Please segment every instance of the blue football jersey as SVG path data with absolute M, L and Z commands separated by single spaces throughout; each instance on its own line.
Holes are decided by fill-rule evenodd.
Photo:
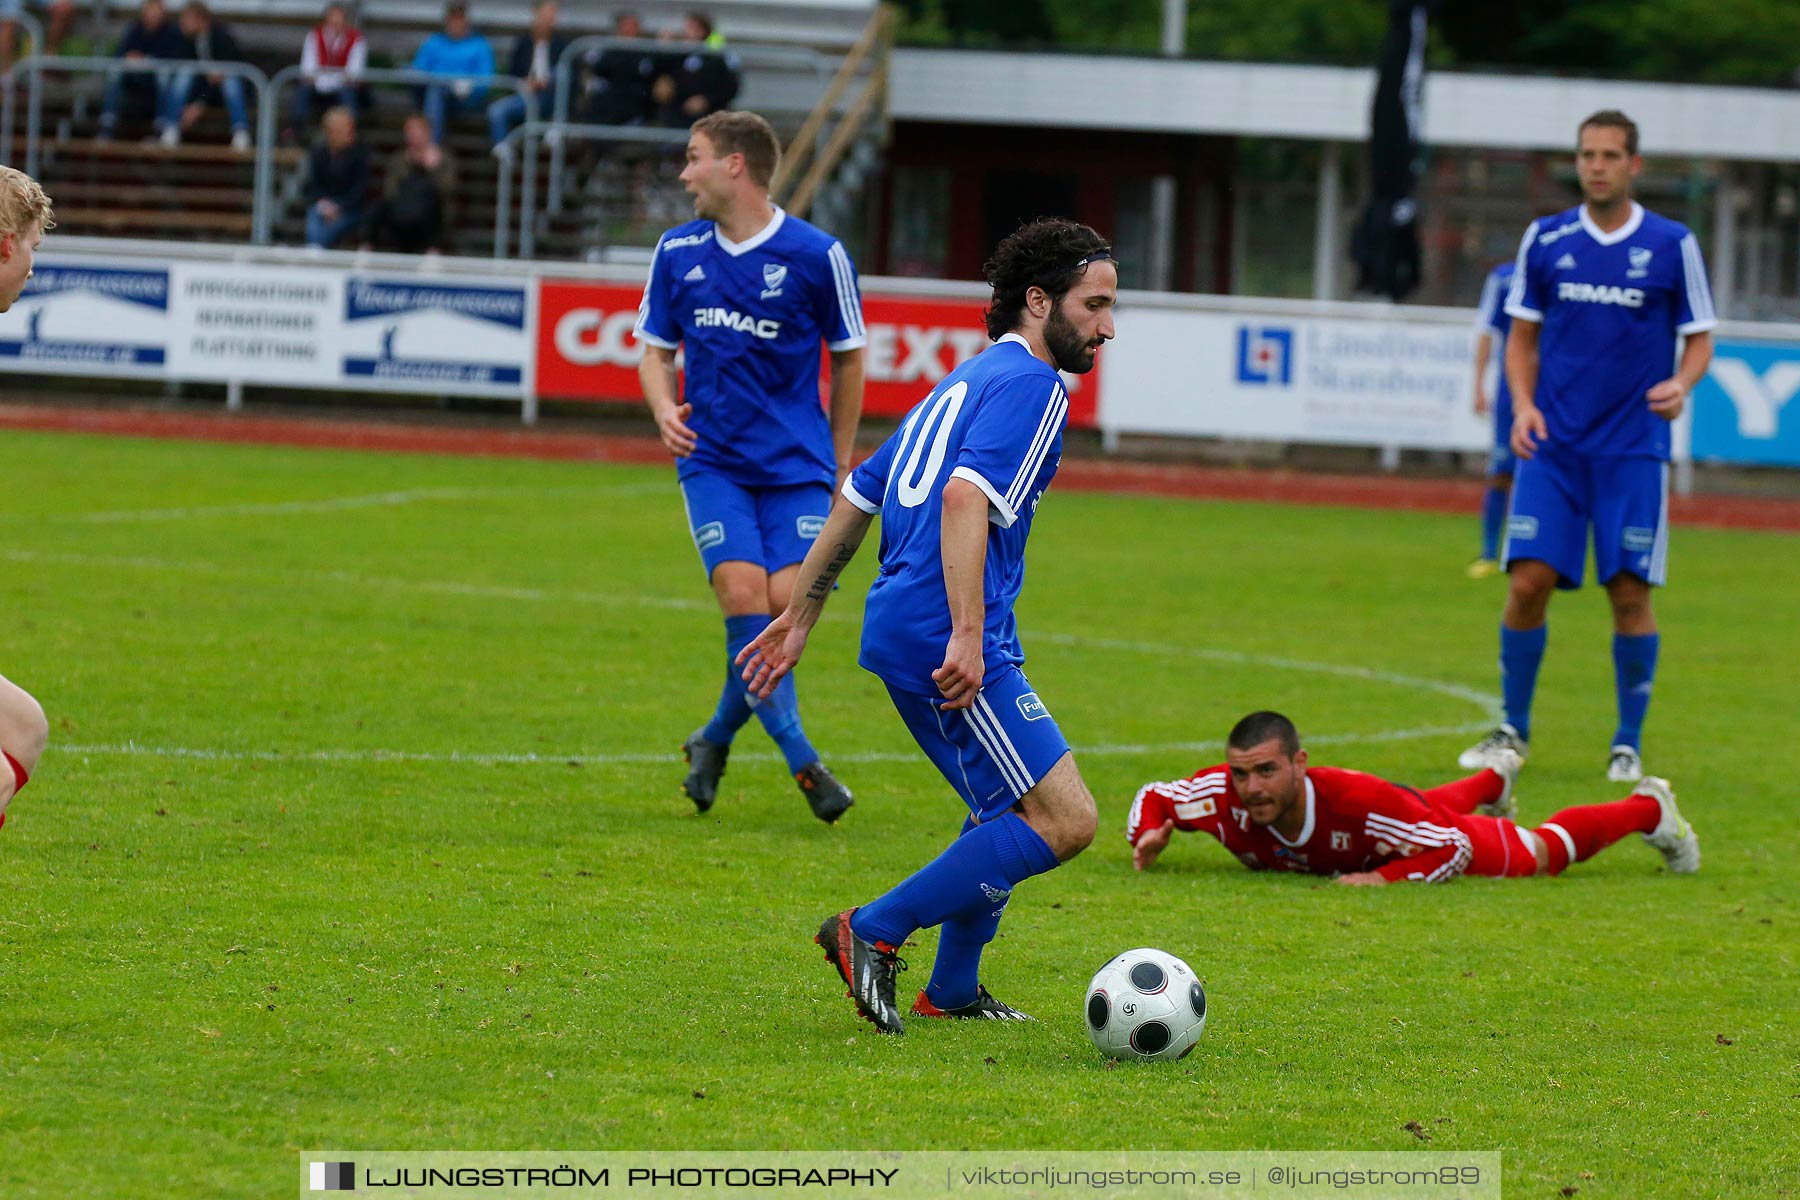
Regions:
M 833 350 L 859 349 L 866 341 L 855 268 L 841 244 L 817 228 L 776 208 L 771 224 L 741 244 L 726 240 L 711 221 L 692 221 L 665 232 L 656 249 L 634 333 L 641 341 L 667 349 L 684 346 L 685 400 L 694 407 L 687 423 L 697 436 L 697 449 L 678 464 L 680 478 L 698 470 L 715 470 L 747 488 L 835 481 L 836 456 L 820 392 L 821 339 Z
M 1510 410 L 1510 391 L 1505 372 L 1504 348 L 1511 321 L 1505 310 L 1506 299 L 1515 270 L 1516 263 L 1505 262 L 1495 266 L 1486 278 L 1478 307 L 1475 324 L 1476 334 L 1491 333 L 1495 338 L 1495 355 L 1498 360 L 1499 369 L 1494 398 L 1494 411 Z
M 842 495 L 863 511 L 881 516 L 880 565 L 865 606 L 860 664 L 894 687 L 920 695 L 937 695 L 931 674 L 940 666 L 952 631 L 941 556 L 942 492 L 949 478 L 961 478 L 976 484 L 988 497 L 990 521 L 983 586 L 985 610 L 983 653 L 987 676 L 1024 660 L 1012 609 L 1023 585 L 1025 546 L 1038 502 L 1058 469 L 1069 400 L 1056 369 L 1034 356 L 1021 336 L 1011 334 L 954 370 L 910 412 L 898 430 L 846 480 Z
M 1670 423 L 1649 411 L 1645 393 L 1675 370 L 1677 336 L 1713 329 L 1717 322 L 1697 240 L 1683 225 L 1647 211 L 1634 202 L 1628 222 L 1610 234 L 1599 230 L 1582 206 L 1533 222 L 1522 240 L 1505 310 L 1511 317 L 1542 324 L 1536 403 L 1544 416 L 1550 440 L 1559 447 L 1597 456 L 1640 455 L 1669 458 Z

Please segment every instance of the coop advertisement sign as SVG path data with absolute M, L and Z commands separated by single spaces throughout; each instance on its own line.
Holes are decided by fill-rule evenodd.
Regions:
M 553 399 L 641 402 L 637 369 L 644 349 L 632 334 L 642 294 L 641 286 L 547 279 L 540 284 L 537 385 L 540 396 Z M 937 300 L 885 294 L 871 288 L 863 294 L 866 330 L 864 412 L 874 416 L 897 417 L 907 412 L 949 372 L 990 344 L 983 325 L 983 303 L 972 300 Z M 1093 426 L 1101 368 L 1086 376 L 1071 378 L 1071 424 Z M 822 358 L 822 383 L 829 378 L 828 358 Z

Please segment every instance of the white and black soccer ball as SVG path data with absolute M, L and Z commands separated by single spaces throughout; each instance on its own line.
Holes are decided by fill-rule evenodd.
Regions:
M 1177 1060 L 1191 1051 L 1205 1029 L 1208 1000 L 1195 972 L 1183 960 L 1155 948 L 1138 948 L 1116 956 L 1095 975 L 1088 988 L 1085 1010 L 1087 1027 L 1092 1041 L 1104 1054 L 1117 1059 Z

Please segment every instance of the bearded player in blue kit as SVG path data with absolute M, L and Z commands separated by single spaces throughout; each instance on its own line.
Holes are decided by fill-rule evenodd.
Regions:
M 847 475 L 863 398 L 865 336 L 855 269 L 840 242 L 771 203 L 768 188 L 779 158 L 779 144 L 767 122 L 752 112 L 726 110 L 693 125 L 681 178 L 694 199 L 697 220 L 668 230 L 657 245 L 634 333 L 646 349 L 638 375 L 664 444 L 675 457 L 691 533 L 725 620 L 727 654 L 724 686 L 712 718 L 681 746 L 690 768 L 682 787 L 702 814 L 713 806 L 734 734 L 755 714 L 778 746 L 814 815 L 830 824 L 853 804 L 852 794 L 823 763 L 802 727 L 793 679 L 754 701 L 731 665 L 739 650 L 788 604 L 799 562 L 825 522 L 834 487 Z M 821 340 L 831 353 L 830 417 L 821 409 L 819 386 Z M 685 348 L 686 395 L 679 391 L 676 348 Z
M 1650 596 L 1667 579 L 1669 426 L 1710 364 L 1716 319 L 1697 240 L 1684 226 L 1643 209 L 1629 194 L 1642 166 L 1636 124 L 1610 109 L 1590 116 L 1579 127 L 1576 163 L 1584 198 L 1582 206 L 1532 222 L 1522 241 L 1505 311 L 1513 319 L 1504 358 L 1514 406 L 1512 446 L 1518 460 L 1502 558 L 1511 580 L 1499 634 L 1505 722 L 1458 759 L 1469 769 L 1487 765 L 1499 750 L 1527 751 L 1533 693 L 1547 641 L 1546 613 L 1553 590 L 1580 587 L 1591 527 L 1597 578 L 1608 591 L 1614 622 L 1613 654 L 1618 717 L 1606 767 L 1608 779 L 1629 783 L 1644 777 L 1640 743 L 1661 645 Z
M 1002 240 L 983 270 L 994 291 L 986 316 L 991 348 L 953 370 L 847 480 L 800 572 L 790 605 L 738 655 L 751 690 L 767 696 L 796 664 L 837 577 L 856 553 L 876 513 L 882 518 L 879 572 L 866 601 L 859 663 L 882 679 L 905 725 L 970 811 L 960 833 L 938 857 L 883 896 L 825 919 L 814 939 L 845 982 L 860 1013 L 887 1034 L 905 1032 L 895 993 L 899 948 L 919 928 L 942 927 L 932 977 L 911 1008 L 918 1017 L 1017 1020 L 1026 1016 L 994 998 L 980 982 L 979 965 L 1015 885 L 1079 854 L 1095 836 L 1096 806 L 1055 720 L 1026 678 L 1013 608 L 1023 584 L 1025 546 L 1036 509 L 1058 468 L 1069 402 L 1059 370 L 1084 375 L 1113 331 L 1117 270 L 1108 244 L 1090 228 L 1062 219 L 1040 219 Z

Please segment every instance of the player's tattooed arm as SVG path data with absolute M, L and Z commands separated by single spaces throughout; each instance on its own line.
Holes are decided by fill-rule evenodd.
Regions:
M 805 592 L 806 599 L 823 603 L 842 571 L 853 560 L 862 539 L 859 535 L 854 542 L 842 542 L 833 546 L 831 554 Z

